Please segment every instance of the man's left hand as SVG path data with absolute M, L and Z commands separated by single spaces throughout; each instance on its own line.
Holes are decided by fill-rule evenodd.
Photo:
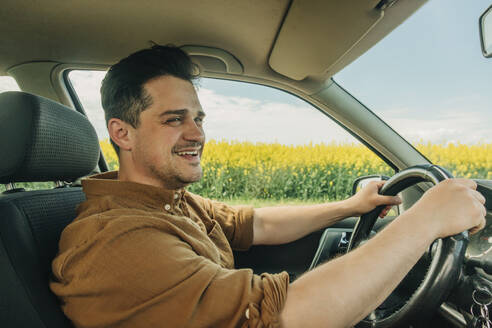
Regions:
M 367 213 L 375 208 L 380 205 L 387 205 L 385 209 L 378 215 L 382 218 L 385 217 L 388 213 L 392 206 L 401 204 L 401 198 L 398 196 L 384 196 L 379 194 L 378 192 L 383 185 L 384 185 L 385 181 L 373 181 L 368 183 L 365 187 L 360 190 L 354 195 L 347 199 L 353 213 L 353 216 L 359 216 L 363 214 Z

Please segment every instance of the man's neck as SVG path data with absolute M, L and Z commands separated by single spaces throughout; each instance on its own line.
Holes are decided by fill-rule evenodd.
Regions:
M 136 168 L 130 167 L 130 168 L 122 162 L 119 169 L 118 176 L 118 180 L 125 181 L 135 182 L 137 183 L 149 185 L 161 188 L 168 190 L 177 190 L 183 188 L 178 186 L 172 186 L 166 183 L 157 177 L 147 174 L 143 174 L 139 172 Z

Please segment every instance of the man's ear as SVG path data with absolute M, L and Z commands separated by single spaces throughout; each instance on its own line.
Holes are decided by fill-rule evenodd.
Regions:
M 111 118 L 108 122 L 107 126 L 109 134 L 112 140 L 118 145 L 121 150 L 131 151 L 133 145 L 131 135 L 133 134 L 129 130 L 134 128 L 131 125 L 117 118 Z

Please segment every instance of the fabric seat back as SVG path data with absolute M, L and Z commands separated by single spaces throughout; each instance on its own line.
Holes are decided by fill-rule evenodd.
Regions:
M 49 280 L 51 273 L 51 262 L 58 250 L 58 243 L 61 232 L 76 216 L 76 206 L 86 198 L 80 187 L 63 187 L 46 190 L 28 191 L 16 190 L 5 192 L 0 196 L 0 322 L 2 327 L 72 327 L 70 321 L 64 316 L 58 298 L 49 290 Z M 91 172 L 96 168 L 99 155 L 99 146 L 97 136 L 93 128 L 84 116 L 71 109 L 44 98 L 21 92 L 7 92 L 0 95 L 0 152 L 3 156 L 0 160 L 0 183 L 55 181 L 73 181 Z

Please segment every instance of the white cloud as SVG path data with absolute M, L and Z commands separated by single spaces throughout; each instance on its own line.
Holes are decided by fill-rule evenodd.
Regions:
M 492 136 L 490 124 L 492 117 L 491 113 L 485 113 L 476 111 L 454 110 L 442 110 L 430 115 L 423 117 L 411 118 L 394 115 L 396 113 L 385 113 L 386 121 L 399 133 L 413 143 L 422 142 L 429 142 L 439 144 L 460 143 L 465 144 L 488 143 L 492 143 Z
M 209 89 L 201 89 L 199 93 L 202 105 L 208 114 L 206 128 L 209 138 L 258 142 L 279 142 L 289 144 L 297 144 L 326 142 L 355 142 L 354 138 L 327 117 L 308 105 L 300 106 L 276 102 L 263 102 L 258 100 L 220 95 Z M 492 121 L 492 115 L 487 113 L 454 109 L 428 111 L 423 115 L 410 108 L 400 107 L 384 111 L 380 116 L 401 135 L 412 143 L 425 142 L 440 144 L 456 143 L 471 144 L 492 142 L 492 135 L 489 123 Z
M 202 88 L 198 92 L 202 106 L 207 114 L 205 128 L 208 139 L 248 141 L 253 142 L 278 142 L 288 144 L 306 144 L 310 142 L 317 143 L 323 142 L 328 143 L 333 141 L 338 142 L 357 142 L 354 138 L 327 117 L 312 107 L 306 105 L 298 106 L 290 104 L 277 102 L 269 102 L 243 97 L 226 96 L 215 93 L 213 90 Z

